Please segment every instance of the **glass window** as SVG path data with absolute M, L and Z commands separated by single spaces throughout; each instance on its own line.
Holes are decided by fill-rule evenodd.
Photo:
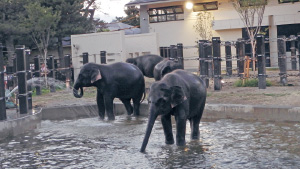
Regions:
M 148 13 L 149 15 L 149 21 L 150 23 L 161 22 L 171 21 L 182 20 L 184 19 L 183 11 L 183 7 L 181 6 L 169 6 L 171 7 L 166 7 L 149 9 Z

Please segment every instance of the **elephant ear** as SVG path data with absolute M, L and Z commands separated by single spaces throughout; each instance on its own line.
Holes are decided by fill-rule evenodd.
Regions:
M 171 107 L 173 108 L 182 103 L 186 100 L 187 100 L 185 93 L 184 93 L 182 88 L 179 86 L 174 86 L 172 87 L 171 88 Z
M 95 70 L 94 70 L 91 75 L 91 83 L 95 83 L 94 82 L 99 80 L 103 78 L 102 77 L 99 69 Z
M 172 71 L 170 65 L 169 64 L 167 65 L 166 66 L 162 68 L 161 73 L 161 78 L 166 74 L 171 72 Z

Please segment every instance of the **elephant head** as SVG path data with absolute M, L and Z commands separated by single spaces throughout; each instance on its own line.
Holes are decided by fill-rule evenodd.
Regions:
M 126 62 L 129 63 L 136 65 L 137 65 L 137 63 L 136 58 L 130 58 L 126 59 Z
M 77 79 L 74 85 L 73 89 L 73 93 L 76 98 L 81 98 L 83 95 L 83 87 L 88 87 L 93 86 L 94 83 L 102 78 L 99 67 L 96 64 L 92 63 L 87 63 L 89 64 L 85 64 L 81 69 Z M 78 90 L 80 89 L 80 94 L 78 94 Z
M 173 108 L 182 103 L 186 100 L 186 97 L 182 87 L 178 86 L 171 86 L 171 87 L 164 83 L 160 82 L 156 82 L 151 86 L 148 99 L 150 105 L 149 106 L 150 111 L 149 114 L 148 123 L 145 135 L 142 146 L 140 152 L 144 152 L 148 143 L 149 138 L 156 119 L 159 115 L 164 115 L 170 113 L 171 113 L 172 108 Z
M 172 72 L 174 70 L 178 69 L 182 69 L 182 67 L 180 63 L 176 61 L 167 59 L 164 59 L 164 60 L 160 62 L 155 66 L 154 70 L 153 74 L 154 72 L 154 77 L 157 82 L 158 80 L 162 79 L 162 77 L 168 73 Z

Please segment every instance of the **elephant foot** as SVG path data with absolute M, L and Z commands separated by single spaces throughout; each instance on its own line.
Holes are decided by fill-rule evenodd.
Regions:
M 166 140 L 165 143 L 170 145 L 174 144 L 174 140 Z
M 113 114 L 112 116 L 108 116 L 108 120 L 110 121 L 115 120 L 115 116 Z
M 185 146 L 186 145 L 185 141 L 177 141 L 176 145 L 179 146 Z
M 199 140 L 199 135 L 192 135 L 191 139 L 195 140 Z

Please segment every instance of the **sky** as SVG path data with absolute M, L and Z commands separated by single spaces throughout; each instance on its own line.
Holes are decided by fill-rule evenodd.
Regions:
M 100 9 L 97 10 L 95 14 L 95 18 L 99 18 L 107 22 L 111 22 L 116 16 L 120 17 L 122 16 L 126 16 L 126 14 L 124 12 L 124 5 L 130 1 L 131 0 L 97 0 L 98 5 L 99 3 Z

